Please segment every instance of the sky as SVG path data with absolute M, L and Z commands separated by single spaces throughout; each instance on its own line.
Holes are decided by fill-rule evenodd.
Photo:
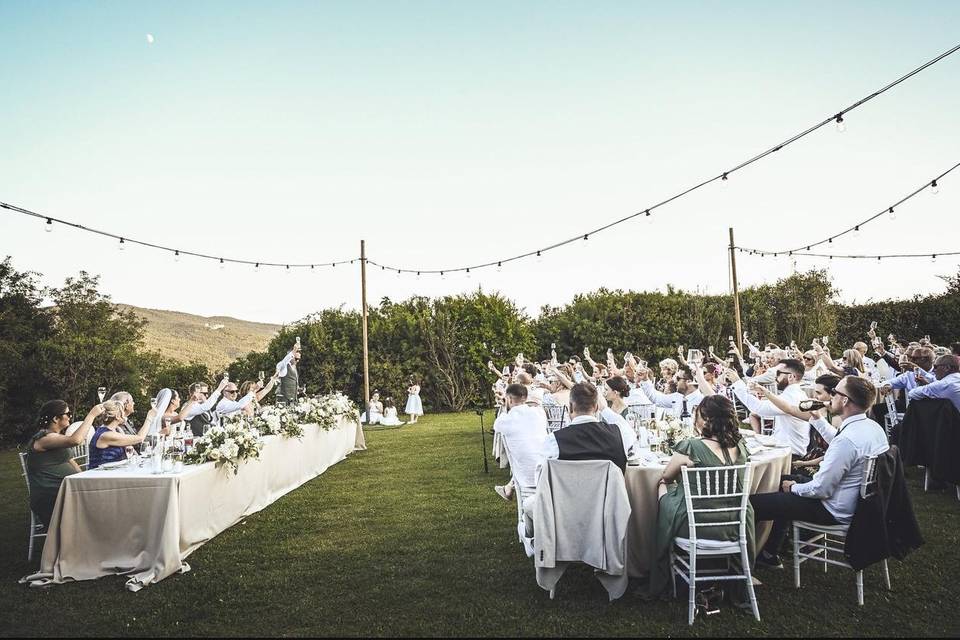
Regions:
M 553 244 L 645 208 L 726 169 L 827 117 L 960 42 L 960 3 L 952 2 L 416 2 L 36 2 L 0 0 L 0 201 L 156 244 L 254 261 L 316 263 L 356 258 L 363 238 L 370 260 L 407 269 L 446 269 L 504 258 Z M 658 210 L 649 223 L 637 219 L 532 260 L 445 278 L 368 271 L 368 300 L 454 294 L 480 288 L 512 298 L 531 315 L 595 289 L 728 291 L 728 227 L 742 246 L 779 250 L 822 239 L 869 217 L 960 161 L 960 59 L 959 52 L 847 115 L 844 134 L 829 126 L 732 176 Z M 119 303 L 284 324 L 326 307 L 360 307 L 360 264 L 305 271 L 230 266 L 134 247 L 118 252 L 117 242 L 62 227 L 45 234 L 43 221 L 0 210 L 0 254 L 54 286 L 81 270 L 101 276 L 101 289 Z M 741 287 L 773 281 L 796 270 L 827 266 L 844 302 L 941 292 L 960 260 L 836 261 L 737 256 Z M 829 248 L 838 253 L 932 253 L 959 249 L 960 170 L 942 181 L 940 194 L 925 193 Z

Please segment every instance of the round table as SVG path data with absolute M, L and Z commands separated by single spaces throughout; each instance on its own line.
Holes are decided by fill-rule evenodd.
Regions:
M 666 465 L 652 464 L 647 466 L 627 466 L 625 476 L 626 487 L 632 511 L 628 525 L 628 557 L 627 562 L 628 574 L 633 577 L 646 576 L 654 559 L 658 508 L 657 484 Z M 789 447 L 770 447 L 751 455 L 752 477 L 750 494 L 775 492 L 779 490 L 781 476 L 789 474 L 791 469 L 791 451 Z M 757 522 L 756 527 L 756 542 L 758 550 L 764 544 L 769 534 L 772 522 Z

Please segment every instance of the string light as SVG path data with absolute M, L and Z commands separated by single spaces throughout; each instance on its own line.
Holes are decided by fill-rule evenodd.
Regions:
M 122 236 L 119 240 L 118 249 L 122 252 L 125 248 L 125 241 L 123 237 Z
M 49 233 L 53 231 L 53 224 L 51 219 L 47 217 L 46 222 L 45 231 Z
M 932 263 L 936 263 L 937 259 L 937 254 L 933 254 L 931 257 L 931 261 Z
M 842 116 L 842 114 L 837 114 L 835 117 L 836 126 L 836 130 L 841 133 L 846 132 L 846 125 Z
M 180 255 L 179 250 L 175 250 L 174 257 L 175 262 L 179 262 L 180 260 Z
M 854 227 L 853 234 L 854 237 L 859 237 L 860 229 L 859 225 L 858 225 Z
M 502 264 L 503 263 L 499 262 L 497 264 L 497 271 L 498 273 L 502 272 Z
M 224 262 L 223 258 L 220 258 L 219 265 L 220 270 L 223 270 L 224 268 Z
M 896 219 L 896 215 L 894 207 L 890 207 L 888 211 L 888 216 L 891 221 Z
M 938 183 L 936 179 L 934 179 L 931 183 L 930 185 L 931 189 L 931 193 L 934 195 L 938 194 L 940 190 L 939 187 Z

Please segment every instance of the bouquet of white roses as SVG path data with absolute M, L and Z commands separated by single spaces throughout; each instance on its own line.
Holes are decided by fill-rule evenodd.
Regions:
M 349 417 L 359 421 L 359 411 L 352 400 L 340 393 L 313 398 L 303 399 L 291 408 L 301 423 L 316 424 L 326 430 L 336 428 L 341 417 Z
M 256 431 L 249 428 L 246 420 L 241 417 L 225 418 L 221 425 L 212 427 L 201 437 L 195 440 L 192 450 L 186 455 L 185 462 L 189 464 L 201 464 L 208 461 L 214 461 L 218 466 L 229 465 L 237 474 L 240 462 L 249 459 L 259 459 L 262 443 Z
M 287 438 L 294 437 L 301 438 L 303 434 L 302 424 L 295 415 L 284 406 L 275 405 L 264 407 L 253 420 L 253 426 L 263 435 L 282 435 Z

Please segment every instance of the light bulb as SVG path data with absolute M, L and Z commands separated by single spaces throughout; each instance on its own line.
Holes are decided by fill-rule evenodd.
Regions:
M 466 275 L 467 279 L 471 279 L 471 275 L 470 270 L 468 267 L 466 270 Z
M 255 270 L 259 272 L 260 264 L 261 263 L 256 263 L 255 266 Z
M 894 207 L 890 207 L 888 211 L 888 216 L 890 220 L 894 220 L 896 219 L 896 215 Z
M 933 180 L 931 184 L 931 193 L 934 195 L 938 194 L 940 190 L 938 184 L 936 180 Z
M 52 220 L 48 218 L 46 221 L 45 231 L 49 233 L 53 231 L 53 227 Z
M 541 251 L 538 250 L 536 255 L 537 257 L 537 261 L 538 263 L 542 263 L 542 260 Z
M 224 261 L 221 257 L 219 261 L 219 266 L 220 270 L 223 270 L 225 265 L 224 266 Z
M 838 114 L 835 118 L 836 126 L 836 130 L 841 133 L 846 132 L 846 125 L 843 119 L 842 115 Z
M 120 238 L 119 240 L 118 249 L 122 252 L 125 248 L 125 243 L 124 238 Z
M 417 280 L 419 281 L 421 273 L 418 270 L 417 275 Z
M 175 253 L 174 258 L 175 262 L 179 262 L 180 260 L 180 255 L 178 250 L 176 250 Z
M 498 262 L 497 267 L 497 271 L 498 273 L 502 272 L 502 263 L 500 262 Z
M 931 261 L 932 263 L 936 263 L 937 259 L 937 255 L 935 254 L 934 253 L 931 257 Z
M 445 280 L 445 274 L 442 270 L 440 273 L 442 281 L 443 280 Z
M 860 229 L 859 224 L 857 227 L 856 225 L 853 231 L 853 236 L 855 237 L 859 237 L 860 233 Z
M 648 208 L 645 213 L 645 220 L 648 224 L 652 224 L 652 217 L 650 212 Z
M 585 242 L 586 241 L 589 239 L 589 234 L 585 234 L 583 238 Z
M 725 171 L 721 177 L 721 186 L 726 186 L 729 184 L 728 175 Z

